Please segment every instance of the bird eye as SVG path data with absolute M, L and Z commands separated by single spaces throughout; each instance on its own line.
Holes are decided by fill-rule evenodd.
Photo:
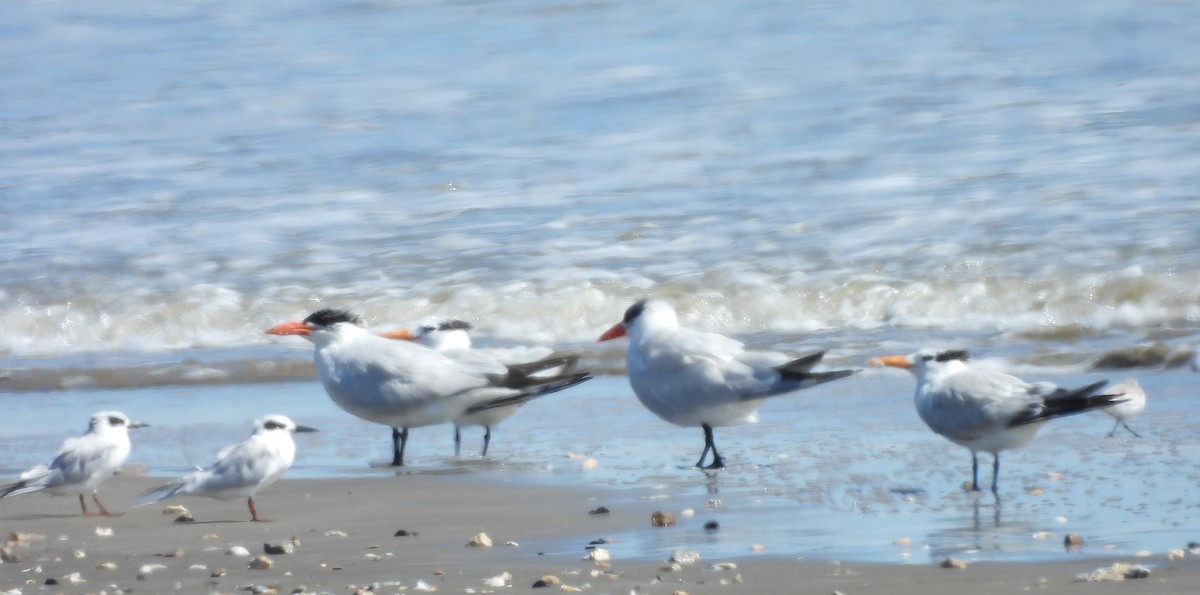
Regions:
M 428 334 L 433 332 L 438 329 L 432 326 L 424 326 L 420 329 L 423 334 Z
M 113 416 L 110 416 L 108 419 L 110 425 L 117 426 L 123 425 L 126 421 L 121 418 Z
M 927 361 L 925 362 L 932 361 L 935 357 L 936 356 L 926 354 L 921 356 L 922 361 Z
M 264 428 L 272 430 L 279 429 L 284 429 L 285 425 L 279 422 L 275 421 L 268 421 L 264 424 Z

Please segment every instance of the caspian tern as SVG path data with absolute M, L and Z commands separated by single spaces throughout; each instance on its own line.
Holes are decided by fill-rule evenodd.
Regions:
M 915 375 L 917 382 L 914 398 L 918 414 L 931 430 L 954 443 L 969 448 L 972 454 L 972 491 L 979 491 L 977 453 L 983 451 L 993 454 L 992 492 L 998 495 L 999 452 L 1024 445 L 1031 441 L 1042 424 L 1051 419 L 1120 403 L 1124 397 L 1110 394 L 1094 394 L 1106 384 L 1104 380 L 1081 388 L 1063 389 L 1050 382 L 1028 383 L 1014 376 L 995 370 L 973 369 L 967 363 L 968 356 L 965 351 L 924 349 L 906 356 L 898 355 L 870 359 L 868 364 L 905 368 Z
M 505 350 L 487 349 L 473 349 L 469 332 L 472 326 L 466 321 L 450 319 L 425 320 L 413 330 L 402 329 L 381 333 L 379 335 L 394 339 L 411 340 L 444 354 L 463 359 L 480 358 L 485 365 L 508 365 L 516 363 L 514 357 L 527 357 L 536 354 L 538 364 L 545 368 L 528 370 L 530 374 L 546 376 L 565 375 L 573 372 L 581 355 L 575 353 L 563 354 L 553 358 L 548 357 L 552 352 L 550 348 Z M 454 419 L 454 434 L 455 456 L 459 456 L 461 449 L 461 427 L 480 426 L 485 430 L 481 456 L 486 456 L 489 448 L 493 427 L 512 416 L 524 402 L 510 405 L 496 406 L 463 413 Z M 539 396 L 549 393 L 541 392 Z
M 1143 390 L 1135 379 L 1131 378 L 1109 388 L 1104 392 L 1125 397 L 1124 401 L 1104 408 L 1103 411 L 1116 419 L 1116 423 L 1108 436 L 1113 438 L 1119 428 L 1123 427 L 1136 437 L 1141 437 L 1127 425 L 1127 421 L 1140 415 L 1145 411 L 1146 403 L 1146 396 Z
M 83 516 L 90 516 L 83 495 L 90 492 L 101 516 L 117 516 L 121 513 L 111 513 L 101 504 L 96 493 L 100 484 L 112 476 L 128 458 L 131 448 L 128 429 L 143 427 L 147 424 L 131 422 L 125 414 L 117 411 L 102 411 L 94 414 L 90 420 L 88 430 L 81 436 L 66 438 L 57 456 L 49 466 L 38 466 L 22 473 L 20 482 L 0 489 L 0 499 L 43 490 L 54 495 L 78 494 Z
M 295 453 L 294 432 L 317 432 L 314 428 L 298 425 L 284 415 L 269 415 L 255 422 L 256 430 L 247 440 L 223 449 L 217 454 L 217 460 L 208 467 L 194 472 L 178 480 L 149 490 L 137 501 L 139 506 L 181 495 L 195 495 L 229 501 L 246 497 L 252 523 L 263 521 L 257 514 L 253 497 L 260 490 L 274 483 L 293 463 Z
M 356 314 L 340 309 L 321 309 L 301 321 L 283 323 L 268 330 L 269 335 L 301 335 L 315 344 L 314 360 L 319 379 L 336 405 L 360 418 L 392 427 L 393 466 L 402 466 L 409 428 L 450 422 L 461 415 L 518 403 L 581 383 L 592 378 L 587 372 L 552 376 L 537 375 L 543 367 L 540 362 L 506 365 L 470 354 L 444 354 L 409 341 L 398 341 L 371 334 Z
M 630 339 L 626 360 L 630 384 L 642 404 L 665 421 L 684 427 L 702 427 L 705 438 L 704 450 L 695 466 L 704 469 L 724 468 L 724 460 L 716 449 L 713 433 L 714 427 L 758 422 L 757 411 L 762 399 L 807 388 L 851 375 L 855 370 L 813 372 L 813 368 L 823 357 L 822 351 L 795 360 L 779 352 L 745 350 L 743 343 L 722 335 L 680 327 L 675 310 L 668 301 L 648 297 L 635 303 L 625 312 L 623 320 L 606 331 L 598 340 L 602 342 L 626 336 Z M 708 466 L 703 464 L 710 450 L 714 458 Z

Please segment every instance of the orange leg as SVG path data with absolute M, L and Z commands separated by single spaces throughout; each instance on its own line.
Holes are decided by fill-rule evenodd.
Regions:
M 101 515 L 107 517 L 120 516 L 124 513 L 112 513 L 107 510 L 102 504 L 99 500 L 97 495 L 93 492 L 92 498 L 99 510 Z
M 84 496 L 83 494 L 79 494 L 79 500 L 81 507 L 83 517 L 87 517 L 91 516 L 86 506 Z

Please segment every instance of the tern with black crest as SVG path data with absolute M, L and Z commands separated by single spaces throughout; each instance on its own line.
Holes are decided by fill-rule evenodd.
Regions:
M 314 363 L 320 380 L 334 403 L 352 415 L 392 427 L 393 466 L 403 466 L 409 428 L 447 423 L 465 414 L 518 403 L 576 385 L 592 378 L 587 372 L 558 375 L 537 374 L 544 369 L 541 362 L 507 365 L 469 353 L 442 353 L 410 341 L 399 341 L 371 333 L 356 314 L 341 309 L 321 309 L 301 321 L 283 323 L 268 330 L 269 335 L 300 335 L 315 344 Z
M 954 443 L 968 448 L 972 454 L 972 491 L 979 491 L 977 453 L 986 452 L 993 454 L 992 492 L 998 495 L 999 451 L 1021 447 L 1031 441 L 1042 424 L 1052 419 L 1110 406 L 1124 400 L 1120 395 L 1096 394 L 1107 382 L 1101 381 L 1080 388 L 1066 389 L 1049 382 L 1030 383 L 998 370 L 973 368 L 969 365 L 967 351 L 924 349 L 908 355 L 896 355 L 870 359 L 869 364 L 905 368 L 915 375 L 917 382 L 914 399 L 918 414 L 931 430 Z
M 474 349 L 470 335 L 471 325 L 466 321 L 451 319 L 431 319 L 416 325 L 415 330 L 401 329 L 379 334 L 389 338 L 411 340 L 437 351 L 466 361 L 476 357 L 484 365 L 490 366 L 515 364 L 521 358 L 535 357 L 539 369 L 530 369 L 529 374 L 545 376 L 562 376 L 572 374 L 581 356 L 577 353 L 562 354 L 557 357 L 548 357 L 553 351 L 548 348 Z M 461 431 L 463 427 L 478 426 L 484 428 L 483 444 L 480 456 L 486 456 L 491 442 L 493 427 L 512 416 L 526 401 L 507 405 L 470 409 L 453 419 L 454 431 L 455 457 L 461 453 Z M 548 393 L 543 391 L 540 396 Z
M 704 433 L 704 449 L 695 466 L 704 469 L 719 469 L 725 466 L 723 457 L 718 453 L 714 438 L 714 427 L 758 422 L 757 411 L 763 399 L 800 390 L 855 374 L 855 370 L 813 371 L 824 355 L 822 351 L 795 360 L 780 352 L 747 350 L 742 343 L 726 336 L 681 327 L 674 308 L 666 299 L 648 298 L 637 302 L 627 309 L 622 320 L 600 336 L 599 342 L 626 336 L 630 339 L 625 362 L 630 383 L 641 404 L 665 421 L 684 427 L 700 427 Z M 711 451 L 713 460 L 706 466 L 705 459 Z

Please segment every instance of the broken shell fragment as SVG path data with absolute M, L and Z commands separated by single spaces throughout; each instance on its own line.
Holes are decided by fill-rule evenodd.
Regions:
M 671 526 L 675 525 L 675 519 L 668 513 L 660 511 L 655 511 L 651 517 L 652 526 L 661 527 Z
M 272 559 L 265 556 L 260 555 L 251 560 L 248 565 L 248 568 L 259 570 L 269 569 L 273 567 L 274 563 Z
M 1075 551 L 1083 547 L 1084 541 L 1081 535 L 1074 533 L 1069 533 L 1064 538 L 1064 547 L 1070 551 Z
M 484 533 L 479 533 L 473 537 L 467 544 L 470 547 L 492 547 L 493 543 L 491 539 Z
M 545 575 L 532 584 L 532 588 L 543 588 L 561 584 L 561 580 L 557 577 L 553 575 Z
M 940 563 L 940 567 L 954 569 L 966 569 L 969 565 L 969 563 L 965 561 L 953 558 L 947 558 Z

